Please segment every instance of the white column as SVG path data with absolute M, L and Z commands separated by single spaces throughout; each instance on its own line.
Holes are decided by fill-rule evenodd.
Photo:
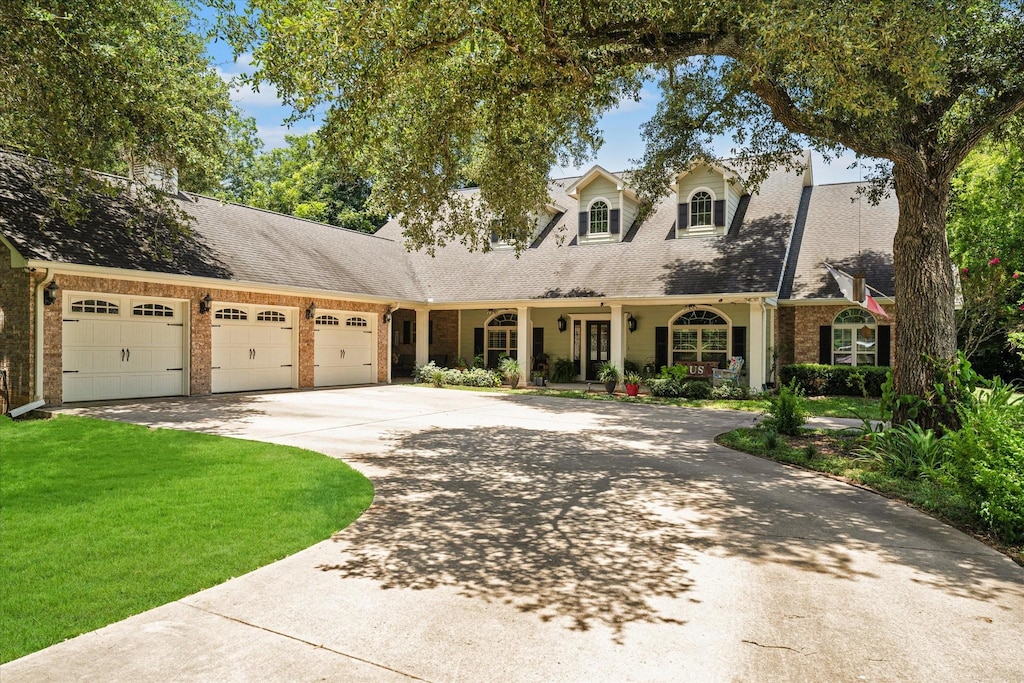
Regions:
M 416 366 L 419 367 L 425 365 L 429 362 L 429 309 L 423 308 L 416 308 Z
M 532 368 L 532 335 L 530 331 L 529 307 L 517 307 L 517 359 L 520 365 L 522 372 L 519 387 L 523 387 L 528 386 Z
M 611 315 L 610 334 L 610 347 L 609 351 L 610 361 L 621 371 L 623 370 L 624 350 L 624 341 L 623 336 L 625 328 L 623 314 L 623 308 L 621 304 L 614 304 L 610 306 Z
M 766 355 L 767 355 L 764 314 L 761 299 L 749 303 L 749 319 L 747 335 L 747 357 L 745 361 L 748 372 L 750 389 L 760 390 L 766 381 Z

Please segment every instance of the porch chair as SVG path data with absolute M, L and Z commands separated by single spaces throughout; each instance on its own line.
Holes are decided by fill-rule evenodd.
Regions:
M 721 386 L 727 383 L 738 385 L 738 377 L 744 363 L 743 357 L 739 356 L 734 356 L 729 359 L 727 367 L 723 369 L 712 369 L 712 386 Z

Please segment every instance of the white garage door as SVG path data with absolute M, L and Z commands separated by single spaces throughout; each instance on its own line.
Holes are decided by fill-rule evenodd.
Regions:
M 375 318 L 371 314 L 339 311 L 326 311 L 316 316 L 314 330 L 314 382 L 315 386 L 328 386 L 376 383 L 376 341 Z
M 228 303 L 213 305 L 212 333 L 211 338 L 212 384 L 211 389 L 214 393 L 286 388 L 295 387 L 293 370 L 295 359 L 294 309 Z
M 186 393 L 184 364 L 184 302 L 164 299 L 146 299 L 100 294 L 81 294 L 71 292 L 64 295 L 62 348 L 63 366 L 63 398 L 64 402 L 181 395 Z

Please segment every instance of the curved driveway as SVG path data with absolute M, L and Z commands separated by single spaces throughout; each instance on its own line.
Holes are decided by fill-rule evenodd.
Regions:
M 570 681 L 887 680 L 1020 680 L 1024 667 L 1024 570 L 975 540 L 906 507 L 840 482 L 718 447 L 714 434 L 753 421 L 749 414 L 393 386 L 171 400 L 80 409 L 85 414 L 304 446 L 343 458 L 374 479 L 377 497 L 366 514 L 336 537 L 253 573 L 3 666 L 3 683 L 87 678 L 107 680 Z

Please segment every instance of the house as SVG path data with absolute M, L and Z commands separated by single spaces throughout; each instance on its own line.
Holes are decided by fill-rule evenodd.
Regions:
M 435 256 L 406 252 L 397 220 L 371 235 L 351 231 L 163 187 L 191 220 L 185 234 L 131 199 L 133 193 L 88 195 L 83 218 L 70 224 L 53 211 L 31 181 L 48 167 L 42 161 L 12 153 L 0 153 L 0 361 L 13 407 L 41 397 L 48 403 L 389 382 L 397 368 L 434 360 L 445 365 L 482 355 L 490 365 L 506 353 L 532 367 L 542 355 L 575 360 L 581 380 L 594 379 L 599 363 L 654 365 L 688 364 L 696 374 L 735 355 L 746 358 L 742 381 L 757 389 L 774 379 L 777 362 L 888 364 L 892 356 L 891 320 L 880 320 L 846 300 L 822 264 L 865 273 L 879 300 L 894 318 L 891 245 L 898 215 L 894 198 L 874 207 L 857 199 L 856 184 L 814 186 L 810 165 L 802 175 L 778 170 L 752 194 L 727 169 L 699 162 L 679 173 L 668 196 L 642 221 L 637 220 L 638 202 L 625 177 L 596 166 L 582 176 L 550 181 L 551 204 L 538 211 L 536 237 L 519 256 L 494 238 L 489 252 L 471 252 L 459 244 L 437 248 Z

